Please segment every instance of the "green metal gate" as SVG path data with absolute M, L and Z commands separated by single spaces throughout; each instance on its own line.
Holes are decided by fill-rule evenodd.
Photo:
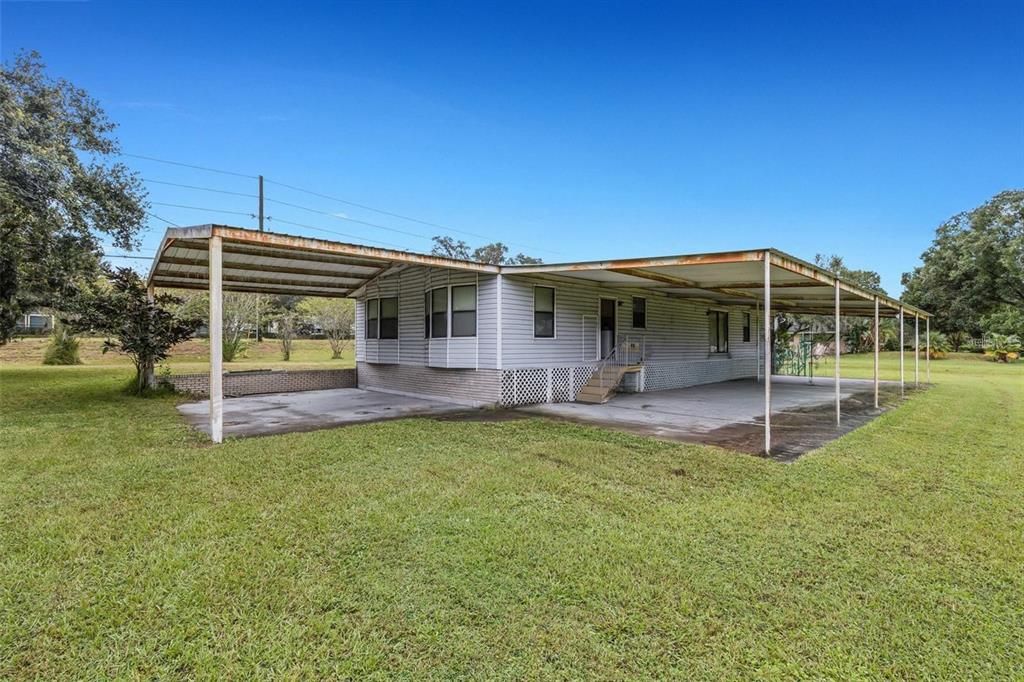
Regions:
M 780 375 L 803 376 L 813 377 L 813 340 L 801 338 L 796 346 L 788 345 L 781 348 L 777 348 L 774 354 L 774 373 Z

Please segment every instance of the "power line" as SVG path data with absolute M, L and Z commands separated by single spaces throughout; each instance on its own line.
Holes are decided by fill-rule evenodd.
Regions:
M 396 233 L 423 239 L 430 240 L 433 238 L 422 234 L 406 231 L 348 217 L 325 211 L 314 209 L 284 201 L 269 198 L 265 201 L 302 210 L 336 219 L 364 225 Z
M 343 199 L 277 181 L 266 179 L 267 183 L 276 185 L 321 198 L 330 200 L 389 216 L 452 232 L 454 232 L 484 239 L 490 239 L 487 236 L 468 231 L 460 230 L 443 225 L 411 217 Z
M 486 240 L 492 239 L 491 237 L 470 231 L 462 230 L 377 208 L 348 200 L 265 178 L 265 182 L 303 193 L 385 215 L 451 232 L 475 237 Z M 535 247 L 521 243 L 509 242 L 509 246 L 517 246 L 530 249 Z M 558 254 L 558 252 L 547 249 L 536 249 L 550 253 Z
M 370 239 L 360 236 L 332 230 L 306 224 L 294 222 L 269 216 L 266 220 L 269 222 L 277 222 L 285 224 L 314 230 L 330 234 L 373 243 L 394 248 L 405 251 L 406 247 L 393 243 Z
M 160 202 L 149 202 L 154 205 L 201 211 L 245 216 L 251 218 L 255 217 L 253 213 L 249 212 L 229 210 L 211 208 Z
M 412 222 L 446 231 L 487 240 L 492 239 L 486 235 L 459 229 L 386 210 L 282 182 L 266 179 L 265 182 L 294 191 L 299 192 L 395 218 Z M 146 160 L 176 166 L 248 179 L 261 179 L 259 175 L 246 174 L 228 170 L 170 160 L 146 155 L 121 153 L 121 156 Z M 277 200 L 265 199 L 271 201 L 319 214 L 401 234 L 429 240 L 433 237 L 355 219 L 336 215 L 335 214 Z M 218 193 L 227 195 L 258 199 L 259 195 L 143 178 L 146 182 L 202 191 Z M 508 245 L 555 254 L 560 252 L 549 249 L 541 248 L 517 242 L 507 242 Z
M 126 153 L 122 152 L 120 156 L 147 160 L 165 164 L 183 167 L 215 173 L 251 179 L 255 179 L 257 176 L 203 166 L 168 160 L 158 158 L 144 155 Z
M 107 258 L 132 259 L 152 261 L 154 259 L 149 256 L 134 255 L 122 254 L 112 254 L 104 253 L 102 257 Z
M 141 178 L 146 182 L 195 190 L 251 198 L 258 198 L 258 195 L 213 188 L 184 184 L 145 178 Z
M 149 217 L 154 218 L 174 227 L 179 227 L 176 223 L 161 217 L 148 211 L 144 213 Z

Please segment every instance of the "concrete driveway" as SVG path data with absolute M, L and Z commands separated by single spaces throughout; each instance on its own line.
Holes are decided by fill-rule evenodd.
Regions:
M 469 411 L 467 407 L 451 403 L 353 388 L 256 395 L 224 400 L 224 436 L 251 436 L 314 430 L 351 424 L 414 416 L 435 415 Z M 178 409 L 193 427 L 209 433 L 209 401 L 181 404 Z
M 517 409 L 529 413 L 572 420 L 669 439 L 712 444 L 757 454 L 763 451 L 764 385 L 747 379 L 677 389 L 630 394 L 618 394 L 605 404 L 562 403 L 534 405 Z M 832 379 L 816 378 L 811 385 L 805 377 L 775 377 L 772 382 L 773 455 L 778 459 L 790 459 L 819 446 L 869 421 L 898 402 L 898 384 L 883 382 L 880 388 L 881 407 L 876 411 L 873 406 L 873 386 L 870 380 L 845 380 L 841 382 L 841 406 L 843 421 L 838 429 L 834 422 L 834 385 Z

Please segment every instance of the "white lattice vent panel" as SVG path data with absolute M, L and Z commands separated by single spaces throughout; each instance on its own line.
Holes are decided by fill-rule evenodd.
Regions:
M 503 371 L 501 401 L 503 405 L 510 406 L 549 402 L 571 402 L 582 387 L 586 384 L 594 370 L 593 366 L 513 369 Z
M 551 402 L 567 402 L 573 400 L 572 383 L 571 378 L 572 372 L 572 368 L 564 367 L 550 369 L 551 377 Z
M 588 382 L 595 371 L 595 366 L 578 366 L 574 368 L 573 377 L 572 400 L 575 400 L 575 397 L 579 392 Z
M 754 375 L 756 371 L 756 360 L 746 360 L 730 359 L 726 360 L 692 361 L 688 362 L 646 363 L 644 370 L 644 391 L 662 390 L 730 380 Z
M 504 405 L 517 405 L 548 402 L 549 389 L 548 370 L 543 368 L 529 368 L 525 369 L 508 370 L 503 373 L 502 386 L 502 400 Z

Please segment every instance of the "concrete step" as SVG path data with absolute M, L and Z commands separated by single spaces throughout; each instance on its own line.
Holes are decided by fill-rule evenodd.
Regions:
M 575 402 L 590 404 L 603 404 L 610 398 L 609 394 L 596 395 L 592 394 L 586 394 L 581 391 L 576 397 Z
M 601 403 L 606 402 L 614 391 L 614 387 L 610 386 L 600 387 L 600 386 L 588 384 L 583 387 L 576 395 L 576 401 L 590 403 Z

